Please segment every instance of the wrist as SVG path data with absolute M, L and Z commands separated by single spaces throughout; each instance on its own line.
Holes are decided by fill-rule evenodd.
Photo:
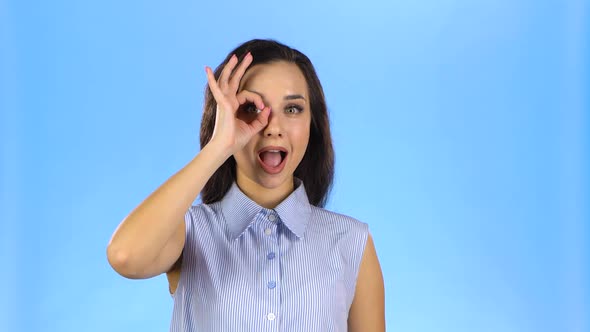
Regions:
M 207 151 L 206 153 L 214 154 L 217 158 L 221 159 L 222 163 L 229 158 L 229 157 L 233 155 L 233 150 L 231 146 L 227 144 L 224 144 L 214 140 L 210 140 L 203 148 L 202 150 L 203 152 Z

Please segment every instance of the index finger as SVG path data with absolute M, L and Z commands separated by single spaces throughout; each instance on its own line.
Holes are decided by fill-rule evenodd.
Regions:
M 252 91 L 243 90 L 236 96 L 238 101 L 240 105 L 247 103 L 245 102 L 250 102 L 254 104 L 259 110 L 263 110 L 265 107 L 264 103 L 261 96 L 258 94 L 251 92 Z

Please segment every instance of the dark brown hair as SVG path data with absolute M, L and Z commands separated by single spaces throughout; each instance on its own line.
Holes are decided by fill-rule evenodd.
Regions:
M 311 62 L 307 56 L 297 50 L 273 40 L 265 40 L 255 39 L 244 43 L 228 54 L 224 60 L 214 71 L 215 78 L 218 79 L 223 68 L 228 63 L 233 53 L 241 61 L 248 52 L 252 53 L 253 61 L 249 68 L 258 64 L 265 64 L 279 61 L 283 61 L 296 64 L 303 74 L 307 83 L 310 98 L 311 120 L 310 136 L 307 148 L 302 160 L 293 175 L 303 181 L 310 204 L 321 207 L 325 206 L 332 184 L 334 173 L 334 153 L 332 145 L 328 115 L 324 94 L 320 81 Z M 236 179 L 236 161 L 232 155 L 213 175 L 208 181 L 201 192 L 202 202 L 208 204 L 221 200 Z M 202 118 L 200 133 L 200 144 L 202 149 L 211 139 L 214 128 L 217 104 L 208 86 L 206 86 L 204 112 Z

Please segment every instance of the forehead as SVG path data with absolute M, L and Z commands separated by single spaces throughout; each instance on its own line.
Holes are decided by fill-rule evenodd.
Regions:
M 250 67 L 246 72 L 240 82 L 240 90 L 247 89 L 257 91 L 266 96 L 267 94 L 272 95 L 276 94 L 280 96 L 292 94 L 299 94 L 303 96 L 307 99 L 308 86 L 302 72 L 296 64 L 282 61 L 265 64 L 260 64 Z

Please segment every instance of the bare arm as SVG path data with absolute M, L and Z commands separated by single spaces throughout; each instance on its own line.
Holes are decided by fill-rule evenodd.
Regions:
M 242 148 L 250 139 L 267 125 L 271 108 L 264 106 L 261 96 L 247 91 L 237 92 L 239 81 L 252 61 L 252 56 L 248 53 L 236 69 L 238 60 L 234 55 L 224 67 L 217 81 L 211 68 L 206 68 L 208 83 L 217 104 L 214 130 L 210 141 L 197 156 L 150 195 L 123 220 L 114 233 L 107 248 L 107 258 L 112 267 L 120 274 L 128 278 L 139 279 L 152 277 L 168 271 L 180 257 L 185 243 L 185 230 L 184 215 L 214 172 L 236 151 Z M 245 103 L 254 103 L 258 109 L 262 110 L 255 119 L 247 124 L 237 116 L 240 105 Z
M 214 146 L 206 145 L 200 153 L 183 168 L 170 178 L 149 196 L 126 217 L 117 228 L 107 248 L 107 258 L 112 267 L 120 274 L 126 277 L 136 279 L 149 278 L 168 271 L 180 256 L 184 246 L 185 236 L 185 229 L 184 216 L 190 206 L 214 172 L 230 156 L 224 151 Z
M 349 314 L 348 323 L 348 330 L 351 332 L 381 332 L 385 331 L 384 294 L 384 285 L 382 273 L 376 253 L 371 235 L 369 235 L 361 263 L 354 297 Z

